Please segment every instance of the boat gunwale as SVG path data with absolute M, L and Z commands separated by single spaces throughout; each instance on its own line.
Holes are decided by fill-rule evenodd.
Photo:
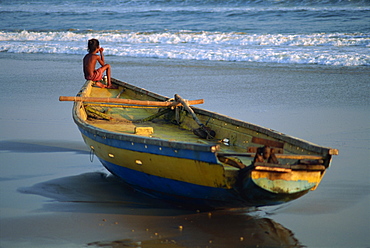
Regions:
M 195 112 L 201 115 L 209 116 L 210 118 L 214 118 L 231 124 L 236 126 L 246 128 L 261 134 L 267 135 L 275 140 L 281 141 L 299 147 L 303 148 L 309 151 L 325 155 L 338 155 L 338 150 L 328 147 L 321 146 L 311 142 L 289 135 L 279 132 L 275 130 L 258 125 L 236 119 L 225 115 L 195 107 L 191 107 Z
M 153 145 L 171 148 L 176 149 L 183 149 L 214 153 L 218 148 L 217 144 L 212 145 L 204 144 L 199 144 L 186 142 L 174 141 L 167 141 L 167 140 L 150 137 L 142 136 L 134 135 L 136 134 L 119 133 L 108 131 L 104 129 L 98 128 L 83 121 L 81 121 L 81 118 L 77 117 L 78 119 L 75 120 L 75 123 L 81 128 L 85 130 L 94 135 L 102 137 L 106 139 L 111 139 L 129 142 L 146 144 L 149 145 Z

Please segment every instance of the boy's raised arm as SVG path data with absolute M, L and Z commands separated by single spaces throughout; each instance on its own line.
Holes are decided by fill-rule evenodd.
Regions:
M 103 55 L 104 48 L 101 47 L 99 50 L 100 54 L 100 56 L 98 60 L 101 66 L 104 66 L 105 64 L 104 53 Z

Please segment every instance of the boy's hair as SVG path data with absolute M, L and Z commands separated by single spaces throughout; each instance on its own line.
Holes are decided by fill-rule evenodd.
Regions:
M 99 49 L 99 41 L 96 39 L 91 39 L 89 40 L 88 41 L 88 46 L 87 50 L 88 52 L 92 52 L 96 50 L 98 47 Z

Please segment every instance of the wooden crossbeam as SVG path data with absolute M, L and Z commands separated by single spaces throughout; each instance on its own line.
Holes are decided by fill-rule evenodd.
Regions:
M 283 159 L 294 159 L 298 160 L 302 159 L 315 160 L 325 159 L 325 157 L 324 156 L 316 155 L 308 155 L 282 154 L 275 154 L 276 158 Z M 246 157 L 255 157 L 255 153 L 217 153 L 217 155 L 225 157 L 239 157 L 237 156 Z
M 110 98 L 89 97 L 67 96 L 60 96 L 58 101 L 64 101 L 85 102 L 91 102 L 108 103 L 125 104 L 136 105 L 153 106 L 166 107 L 179 106 L 182 104 L 179 102 L 172 102 L 154 101 L 132 100 L 132 99 Z M 197 100 L 188 100 L 187 103 L 189 105 L 201 104 L 204 103 L 204 99 L 199 99 Z
M 252 143 L 264 145 L 271 147 L 282 148 L 284 147 L 284 143 L 282 142 L 280 142 L 272 140 L 265 139 L 257 137 L 253 137 L 252 139 Z

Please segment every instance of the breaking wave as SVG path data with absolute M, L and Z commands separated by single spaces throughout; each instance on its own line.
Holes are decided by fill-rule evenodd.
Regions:
M 259 62 L 332 65 L 339 66 L 370 66 L 370 35 L 361 33 L 334 33 L 328 34 L 324 33 L 302 34 L 251 34 L 239 32 L 194 32 L 190 31 L 172 32 L 133 32 L 111 31 L 80 32 L 74 31 L 44 32 L 20 31 L 22 32 L 0 32 L 0 51 L 14 53 L 44 53 L 67 54 L 86 54 L 86 41 L 91 38 L 99 39 L 107 55 L 127 57 L 165 58 L 185 60 L 203 60 Z

